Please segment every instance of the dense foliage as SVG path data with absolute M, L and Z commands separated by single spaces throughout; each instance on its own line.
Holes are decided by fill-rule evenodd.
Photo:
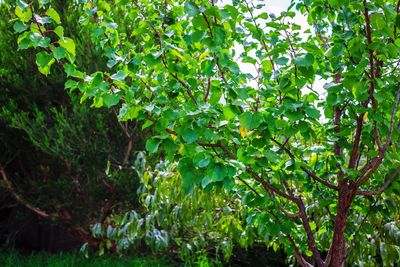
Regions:
M 1 4 L 0 9 L 1 18 L 0 25 L 0 112 L 0 163 L 2 170 L 0 196 L 0 245 L 5 241 L 13 242 L 15 238 L 26 239 L 20 233 L 31 224 L 32 217 L 26 207 L 41 217 L 46 217 L 74 231 L 75 236 L 79 231 L 86 231 L 88 235 L 77 238 L 85 243 L 90 236 L 88 226 L 96 222 L 103 222 L 113 209 L 123 211 L 135 207 L 138 203 L 136 193 L 139 181 L 136 171 L 132 168 L 137 152 L 144 149 L 142 132 L 132 123 L 119 123 L 114 110 L 102 110 L 94 113 L 87 103 L 80 103 L 79 97 L 62 89 L 66 79 L 61 68 L 53 69 L 53 75 L 46 79 L 35 71 L 35 52 L 26 50 L 22 52 L 14 49 L 18 36 L 9 31 L 15 5 Z M 82 67 L 86 61 L 95 61 L 99 67 L 106 63 L 96 59 L 98 55 L 85 38 L 87 32 L 73 33 L 76 43 L 76 49 L 83 55 L 76 60 Z M 74 20 L 79 18 L 78 5 L 67 1 L 53 1 L 52 4 L 61 12 L 74 14 L 69 17 L 73 22 L 64 21 L 71 31 L 76 30 Z M 47 240 L 62 239 L 67 237 L 48 234 Z M 17 204 L 22 204 L 23 209 L 19 209 Z
M 256 225 L 264 241 L 279 243 L 303 266 L 343 266 L 346 258 L 353 264 L 374 266 L 381 263 L 387 266 L 393 265 L 400 257 L 399 236 L 399 157 L 399 117 L 398 106 L 400 98 L 398 60 L 400 45 L 398 34 L 400 5 L 393 0 L 295 1 L 281 14 L 268 14 L 261 1 L 234 0 L 230 3 L 203 0 L 189 1 L 86 1 L 79 22 L 83 29 L 90 29 L 90 40 L 108 64 L 90 71 L 80 67 L 74 59 L 78 56 L 74 40 L 62 25 L 69 14 L 60 14 L 46 1 L 25 2 L 17 0 L 15 30 L 19 33 L 18 44 L 20 49 L 36 48 L 36 64 L 40 72 L 48 76 L 56 65 L 61 67 L 69 78 L 65 85 L 67 90 L 80 92 L 82 101 L 91 99 L 93 107 L 118 107 L 120 121 L 141 120 L 143 129 L 151 127 L 154 135 L 146 141 L 146 148 L 150 154 L 156 153 L 171 162 L 177 161 L 184 189 L 188 192 L 196 186 L 222 188 L 239 198 L 248 215 L 247 223 Z M 313 30 L 303 29 L 292 21 L 297 12 L 304 15 Z M 252 74 L 241 70 L 242 63 L 249 63 L 256 71 Z M 318 86 L 320 79 L 325 86 Z
M 240 205 L 240 201 L 227 195 L 222 189 L 212 188 L 206 191 L 195 188 L 190 194 L 183 192 L 181 178 L 177 173 L 173 164 L 158 164 L 154 171 L 143 166 L 141 176 L 140 198 L 141 208 L 131 211 L 124 215 L 115 214 L 109 218 L 110 225 L 102 225 L 98 224 L 93 226 L 93 234 L 115 242 L 120 252 L 143 250 L 143 245 L 156 253 L 165 252 L 178 253 L 183 261 L 187 264 L 195 264 L 211 255 L 215 255 L 216 262 L 230 259 L 234 245 L 241 245 L 246 248 L 253 243 L 256 236 L 253 227 L 245 225 L 246 211 Z M 101 254 L 109 247 L 100 247 Z

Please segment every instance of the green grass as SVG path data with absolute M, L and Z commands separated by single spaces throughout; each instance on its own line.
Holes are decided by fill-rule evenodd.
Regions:
M 86 259 L 82 254 L 76 253 L 59 253 L 55 254 L 39 253 L 24 255 L 14 251 L 4 251 L 0 251 L 0 266 L 3 267 L 76 267 L 132 267 L 130 266 L 138 267 L 165 267 L 173 266 L 173 264 L 165 259 L 159 259 L 148 257 L 124 257 L 120 258 L 112 255 L 100 257 L 96 256 L 92 256 Z

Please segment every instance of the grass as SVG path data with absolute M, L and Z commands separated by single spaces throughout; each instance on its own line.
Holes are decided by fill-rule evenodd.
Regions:
M 0 266 L 3 267 L 77 267 L 134 267 L 166 267 L 173 266 L 173 264 L 165 259 L 159 259 L 148 257 L 127 257 L 119 258 L 113 255 L 100 257 L 98 256 L 93 256 L 86 258 L 81 254 L 72 252 L 66 253 L 48 254 L 50 253 L 36 253 L 25 255 L 19 253 L 15 251 L 9 251 L 0 251 Z

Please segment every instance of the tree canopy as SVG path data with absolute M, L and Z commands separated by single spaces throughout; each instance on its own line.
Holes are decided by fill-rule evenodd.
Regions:
M 400 5 L 397 1 L 367 0 L 292 1 L 288 9 L 280 14 L 270 14 L 262 1 L 238 0 L 229 1 L 200 0 L 192 1 L 174 0 L 156 1 L 98 0 L 84 1 L 84 14 L 76 22 L 89 31 L 92 44 L 107 62 L 107 67 L 91 72 L 75 64 L 76 44 L 63 26 L 70 14 L 61 14 L 44 0 L 28 2 L 16 0 L 14 29 L 18 34 L 18 49 L 36 48 L 36 63 L 40 72 L 47 76 L 55 64 L 60 65 L 69 79 L 64 86 L 67 90 L 80 92 L 82 101 L 92 101 L 92 107 L 118 107 L 120 121 L 135 120 L 141 122 L 143 129 L 151 127 L 153 135 L 146 142 L 147 151 L 172 162 L 177 161 L 185 190 L 190 191 L 194 186 L 223 188 L 240 199 L 249 214 L 247 223 L 255 225 L 264 241 L 272 246 L 282 245 L 303 266 L 343 266 L 346 258 L 357 264 L 377 264 L 374 255 L 379 252 L 385 265 L 393 264 L 400 256 L 399 203 L 399 119 L 398 105 L 400 97 L 399 68 L 400 39 L 398 34 Z M 292 20 L 296 13 L 303 15 L 311 28 L 303 29 Z M 255 73 L 248 73 L 241 67 L 243 63 L 252 64 Z

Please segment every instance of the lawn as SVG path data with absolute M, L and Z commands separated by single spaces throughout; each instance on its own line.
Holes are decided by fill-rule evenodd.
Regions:
M 82 254 L 76 253 L 63 253 L 51 254 L 45 253 L 23 254 L 13 251 L 0 251 L 0 266 L 5 267 L 73 267 L 77 266 L 82 267 L 111 267 L 109 266 L 116 267 L 130 266 L 141 267 L 139 266 L 148 267 L 146 266 L 162 267 L 173 266 L 173 263 L 167 259 L 147 257 L 129 257 L 119 258 L 115 256 L 102 256 L 104 257 L 92 256 L 86 259 Z

